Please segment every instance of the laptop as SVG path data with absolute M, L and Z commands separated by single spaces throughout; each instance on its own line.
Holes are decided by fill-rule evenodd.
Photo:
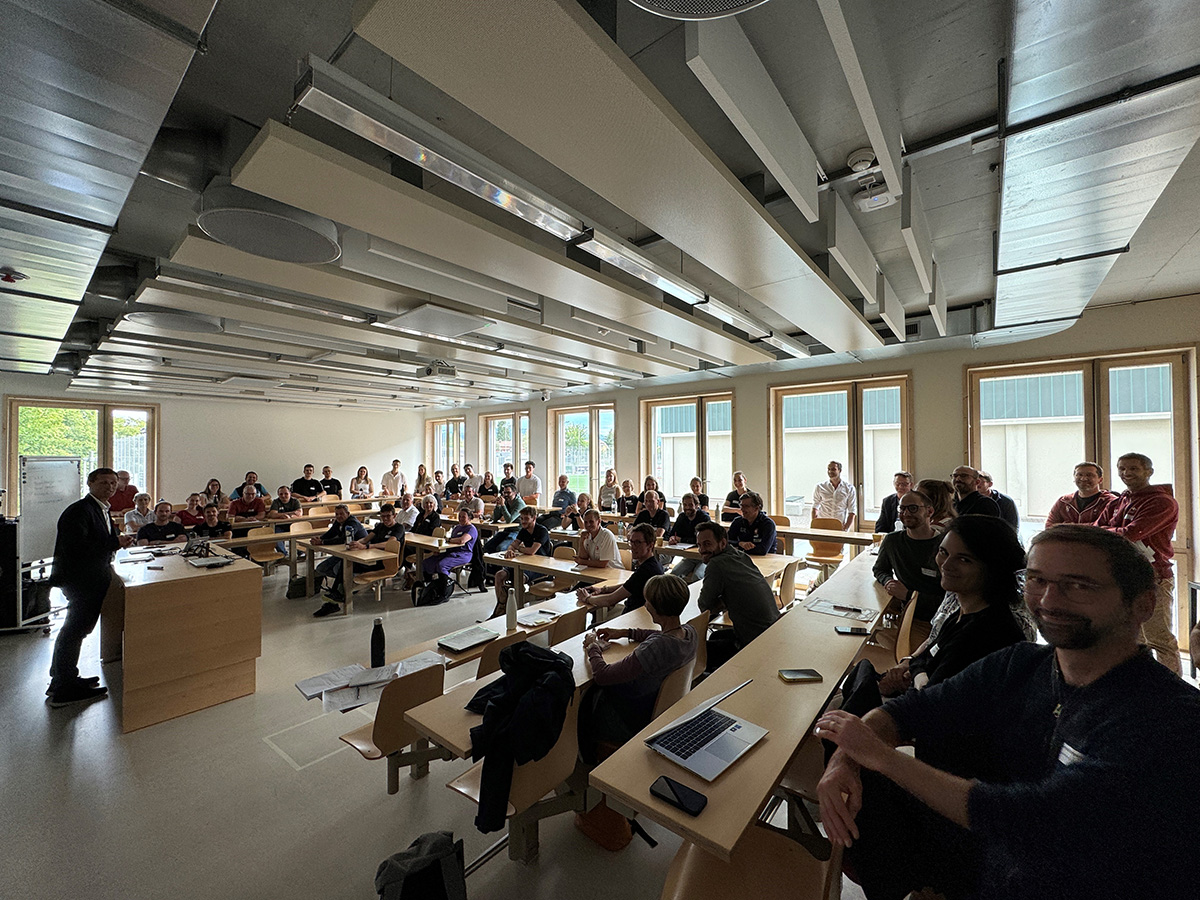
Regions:
M 191 557 L 186 557 L 186 562 L 194 567 L 205 569 L 219 568 L 230 565 L 234 562 L 234 558 L 225 556 L 213 556 L 201 558 Z
M 438 646 L 455 653 L 460 653 L 471 648 L 498 638 L 499 634 L 494 631 L 476 626 L 461 631 L 447 636 L 438 640 Z
M 716 705 L 751 682 L 748 680 L 730 690 L 705 702 L 645 739 L 646 745 L 668 759 L 710 782 L 723 772 L 768 733 L 766 729 L 716 708 Z

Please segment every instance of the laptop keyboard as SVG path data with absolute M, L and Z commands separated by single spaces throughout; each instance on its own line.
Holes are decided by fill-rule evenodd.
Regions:
M 660 738 L 655 742 L 659 747 L 672 753 L 682 759 L 687 759 L 734 723 L 734 719 L 710 708 L 704 713 L 678 727 Z

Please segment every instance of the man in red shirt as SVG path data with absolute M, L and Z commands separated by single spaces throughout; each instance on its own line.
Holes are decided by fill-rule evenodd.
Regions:
M 136 495 L 140 492 L 138 487 L 130 484 L 131 475 L 128 471 L 120 470 L 117 474 L 117 489 L 110 500 L 109 507 L 111 512 L 122 512 L 134 508 Z
M 1046 522 L 1047 527 L 1060 524 L 1095 524 L 1106 508 L 1117 497 L 1114 493 L 1102 488 L 1101 483 L 1104 472 L 1098 463 L 1086 461 L 1075 465 L 1073 476 L 1077 491 L 1072 494 L 1063 495 L 1053 505 Z
M 1143 639 L 1156 654 L 1158 661 L 1179 675 L 1182 671 L 1177 640 L 1171 629 L 1175 581 L 1172 566 L 1173 550 L 1171 541 L 1178 521 L 1178 506 L 1170 485 L 1150 485 L 1150 478 L 1154 471 L 1150 457 L 1139 453 L 1129 453 L 1118 458 L 1118 474 L 1127 489 L 1108 505 L 1095 524 L 1132 542 L 1151 560 L 1156 575 L 1156 605 L 1152 617 L 1143 624 Z

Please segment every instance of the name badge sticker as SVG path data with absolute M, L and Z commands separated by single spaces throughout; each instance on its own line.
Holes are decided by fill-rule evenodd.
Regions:
M 921 572 L 924 576 L 931 577 L 938 577 L 939 575 L 938 570 L 931 568 L 922 568 Z

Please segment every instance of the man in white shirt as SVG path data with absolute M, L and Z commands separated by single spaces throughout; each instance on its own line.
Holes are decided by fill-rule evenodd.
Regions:
M 812 518 L 837 518 L 842 524 L 843 530 L 853 530 L 857 501 L 855 488 L 850 484 L 841 480 L 842 466 L 840 462 L 830 460 L 827 468 L 828 480 L 815 486 L 813 495 Z
M 517 493 L 528 505 L 536 507 L 543 489 L 540 478 L 534 474 L 535 465 L 533 461 L 526 461 L 524 465 L 525 475 L 516 482 Z
M 418 508 L 413 504 L 413 498 L 411 493 L 405 492 L 401 497 L 396 509 L 396 518 L 406 529 L 410 529 L 415 523 L 420 512 Z
M 464 473 L 465 479 L 464 486 L 470 486 L 473 490 L 477 492 L 483 481 L 482 476 L 475 474 L 472 464 L 466 463 L 464 466 Z
M 580 543 L 580 548 L 574 560 L 575 564 L 598 568 L 605 567 L 619 569 L 623 568 L 616 539 L 608 529 L 601 527 L 601 518 L 599 512 L 593 507 L 586 511 L 583 518 L 584 535 Z
M 473 519 L 482 517 L 484 509 L 484 504 L 481 498 L 475 496 L 475 489 L 469 484 L 465 484 L 463 488 L 463 495 L 458 507 L 460 511 L 464 509 L 468 511 Z
M 408 490 L 406 475 L 401 471 L 401 463 L 400 459 L 393 459 L 391 471 L 382 476 L 382 490 L 385 497 L 398 497 Z

